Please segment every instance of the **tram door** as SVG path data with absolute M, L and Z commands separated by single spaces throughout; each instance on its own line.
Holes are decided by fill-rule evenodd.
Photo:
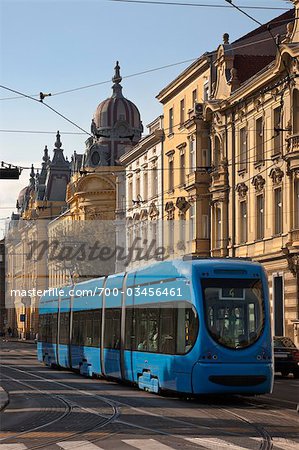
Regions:
M 134 291 L 131 286 L 135 285 L 135 271 L 134 273 L 126 274 L 124 278 L 123 288 L 122 290 L 123 294 L 122 299 L 122 312 L 121 335 L 121 370 L 122 378 L 129 381 L 134 382 L 133 369 L 133 363 L 132 350 L 134 347 L 135 337 L 134 335 L 135 329 L 134 304 L 133 306 L 134 299 L 133 297 Z
M 103 307 L 102 340 L 102 347 L 101 362 L 102 372 L 105 376 L 121 379 L 120 347 L 121 337 L 121 317 L 122 297 L 123 275 L 115 275 L 108 278 L 105 286 L 103 300 Z

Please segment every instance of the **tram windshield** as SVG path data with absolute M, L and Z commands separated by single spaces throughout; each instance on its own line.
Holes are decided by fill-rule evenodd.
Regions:
M 213 339 L 223 346 L 233 349 L 239 349 L 247 347 L 254 343 L 259 337 L 263 330 L 265 317 L 264 308 L 263 290 L 261 280 L 251 279 L 201 279 L 205 309 L 206 321 L 208 330 Z

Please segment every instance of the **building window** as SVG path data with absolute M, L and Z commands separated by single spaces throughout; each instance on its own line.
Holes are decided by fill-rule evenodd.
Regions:
M 299 229 L 299 180 L 297 180 L 295 181 L 294 198 L 295 202 L 294 203 L 294 213 L 295 211 L 294 218 L 294 223 L 295 229 Z
M 274 190 L 275 213 L 275 234 L 281 234 L 282 232 L 282 188 L 278 188 Z
M 184 123 L 185 119 L 185 101 L 183 98 L 180 102 L 180 124 L 182 125 Z
M 170 108 L 169 111 L 169 134 L 173 133 L 174 117 L 173 112 L 173 108 Z
M 204 214 L 200 217 L 202 217 L 202 235 L 203 239 L 209 239 L 210 235 L 210 220 L 209 215 Z
M 240 129 L 240 136 L 239 155 L 239 170 L 243 170 L 246 169 L 248 156 L 247 137 L 247 130 L 244 126 L 244 128 Z
M 299 133 L 299 91 L 298 89 L 294 89 L 293 94 L 293 109 L 292 107 L 293 113 L 293 134 L 295 134 Z
M 139 176 L 136 180 L 136 198 L 138 201 L 138 198 L 137 197 L 140 196 L 140 180 Z
M 145 169 L 143 181 L 143 200 L 146 201 L 148 200 L 148 176 L 147 169 Z
M 169 253 L 174 253 L 174 220 L 169 220 L 168 222 L 167 220 L 168 234 L 168 241 Z
M 264 130 L 263 119 L 262 117 L 256 120 L 256 162 L 259 163 L 263 161 L 264 159 Z
M 185 182 L 185 152 L 183 151 L 180 155 L 180 183 L 182 186 Z
M 283 140 L 283 132 L 281 131 L 276 131 L 283 128 L 282 125 L 282 111 L 281 107 L 278 107 L 274 109 L 273 114 L 274 135 L 273 150 L 273 154 L 276 155 L 282 152 Z
M 179 236 L 180 250 L 184 250 L 185 248 L 185 222 L 186 222 L 184 217 L 182 216 L 181 215 L 179 222 Z
M 191 241 L 196 239 L 196 213 L 195 206 L 193 203 L 189 209 L 189 240 Z
M 248 239 L 247 234 L 247 203 L 246 201 L 242 201 L 241 203 L 240 201 L 240 243 L 246 243 Z
M 209 81 L 208 81 L 204 84 L 203 97 L 204 101 L 208 101 L 209 99 Z
M 158 183 L 157 168 L 158 167 L 154 166 L 151 171 L 152 183 L 152 195 L 154 198 L 157 194 L 158 190 Z
M 221 207 L 217 206 L 215 210 L 216 227 L 215 232 L 215 238 L 216 248 L 221 248 L 221 244 L 222 240 L 221 238 L 222 220 Z
M 216 135 L 215 140 L 214 157 L 214 165 L 217 169 L 218 168 L 220 161 L 220 141 L 218 137 Z
M 256 197 L 256 216 L 257 224 L 256 222 L 257 230 L 256 236 L 257 240 L 259 240 L 264 238 L 264 196 L 265 195 L 261 194 Z
M 133 188 L 132 181 L 130 181 L 128 185 L 128 197 L 129 207 L 133 206 L 132 205 L 133 195 Z
M 173 190 L 174 188 L 174 164 L 173 159 L 170 159 L 169 162 L 169 190 Z
M 197 101 L 197 89 L 194 89 L 192 92 L 192 108 L 194 108 L 194 105 Z
M 192 137 L 190 137 L 189 140 L 189 161 L 190 167 L 189 172 L 194 172 L 196 169 L 196 156 L 195 149 L 196 151 L 195 139 Z

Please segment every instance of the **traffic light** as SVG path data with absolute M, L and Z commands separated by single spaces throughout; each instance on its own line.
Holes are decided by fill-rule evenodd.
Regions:
M 1 167 L 0 170 L 0 179 L 12 179 L 14 180 L 19 179 L 20 173 L 20 171 L 18 167 Z

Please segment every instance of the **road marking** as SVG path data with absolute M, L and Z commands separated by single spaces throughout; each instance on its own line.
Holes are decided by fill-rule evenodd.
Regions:
M 153 439 L 146 439 L 148 440 L 140 439 L 131 439 L 127 440 L 123 440 L 121 441 L 133 447 L 144 450 L 174 450 L 173 448 L 159 442 Z
M 273 437 L 272 439 L 274 448 L 278 448 L 284 450 L 298 450 L 299 446 L 299 443 L 297 442 L 282 438 L 277 438 Z
M 3 450 L 26 450 L 27 448 L 28 447 L 23 444 L 0 444 L 0 449 Z
M 188 441 L 194 443 L 203 447 L 207 449 L 218 450 L 226 449 L 231 450 L 248 450 L 248 448 L 241 447 L 228 442 L 221 439 L 215 438 L 208 438 L 204 437 L 202 438 L 186 438 L 184 439 Z
M 97 446 L 98 445 L 93 444 L 88 441 L 66 441 L 62 442 L 57 442 L 56 444 L 65 450 L 76 450 L 81 447 L 82 447 L 82 450 L 103 450 L 102 448 Z

